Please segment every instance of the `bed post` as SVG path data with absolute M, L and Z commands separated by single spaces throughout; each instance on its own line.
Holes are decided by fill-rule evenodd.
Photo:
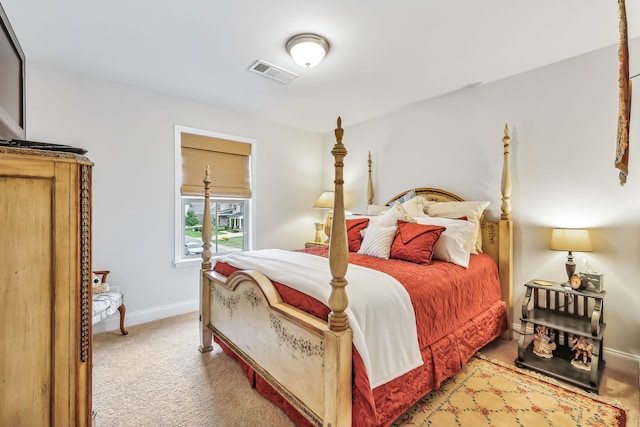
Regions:
M 329 254 L 330 269 L 333 277 L 331 281 L 332 288 L 329 303 L 331 310 L 329 317 L 329 326 L 332 331 L 344 331 L 348 329 L 348 319 L 345 311 L 348 304 L 346 289 L 347 282 L 345 278 L 348 265 L 348 252 L 343 190 L 344 183 L 343 174 L 344 165 L 343 160 L 347 152 L 342 142 L 343 130 L 341 126 L 341 118 L 338 118 L 337 124 L 338 126 L 335 130 L 336 142 L 331 154 L 335 157 L 334 202 L 334 214 L 330 237 Z
M 201 343 L 200 341 L 199 352 L 207 352 L 212 351 L 212 332 L 208 327 L 210 320 L 210 290 L 204 279 L 204 272 L 212 270 L 211 257 L 211 246 L 212 230 L 210 210 L 210 188 L 211 182 L 209 165 L 207 164 L 205 171 L 205 178 L 203 179 L 204 187 L 204 207 L 202 227 L 202 236 L 203 244 L 202 261 L 200 276 L 200 301 L 199 326 Z
M 368 157 L 368 178 L 367 199 L 367 204 L 372 206 L 373 202 L 374 192 L 373 188 L 372 179 L 372 165 L 371 154 L 369 150 Z
M 503 167 L 501 185 L 502 200 L 501 209 L 501 217 L 499 223 L 499 245 L 498 249 L 499 271 L 502 293 L 502 298 L 505 302 L 507 306 L 507 329 L 503 332 L 502 337 L 508 340 L 512 340 L 512 334 L 513 310 L 512 308 L 513 296 L 513 226 L 511 212 L 511 195 L 512 187 L 509 154 L 510 156 L 510 145 L 511 139 L 509 135 L 509 129 L 507 124 L 505 124 L 503 142 L 504 150 Z
M 352 425 L 352 333 L 348 323 L 348 317 L 345 311 L 348 305 L 348 300 L 346 292 L 347 281 L 345 277 L 348 265 L 348 250 L 346 226 L 344 208 L 343 180 L 344 157 L 348 154 L 342 142 L 343 131 L 339 116 L 335 131 L 336 141 L 332 153 L 335 159 L 334 165 L 335 169 L 334 189 L 335 193 L 333 222 L 330 235 L 329 254 L 329 261 L 332 278 L 330 283 L 332 288 L 329 300 L 329 306 L 331 310 L 328 321 L 329 329 L 325 334 L 325 416 L 323 422 L 325 427 L 346 427 Z

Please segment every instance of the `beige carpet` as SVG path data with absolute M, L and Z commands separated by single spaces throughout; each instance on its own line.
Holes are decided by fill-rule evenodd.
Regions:
M 130 334 L 122 337 L 118 330 L 94 335 L 93 406 L 96 412 L 95 427 L 134 427 L 213 426 L 217 427 L 272 426 L 293 426 L 292 422 L 280 411 L 253 390 L 235 362 L 218 350 L 203 355 L 196 350 L 199 342 L 197 312 L 145 324 L 129 327 Z M 626 412 L 628 427 L 638 426 L 640 401 L 637 376 L 625 375 L 607 367 L 600 390 L 600 398 L 617 401 Z M 499 340 L 483 349 L 483 354 L 512 366 L 517 352 L 516 341 L 506 342 Z M 422 418 L 411 417 L 422 426 L 425 411 L 419 411 Z M 406 418 L 402 423 L 411 425 Z

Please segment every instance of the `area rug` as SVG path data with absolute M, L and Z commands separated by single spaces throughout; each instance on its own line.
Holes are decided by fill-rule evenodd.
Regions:
M 515 426 L 530 427 L 546 426 L 561 427 L 624 427 L 626 423 L 626 413 L 616 402 L 606 402 L 597 395 L 569 386 L 564 386 L 550 378 L 490 359 L 478 353 L 468 362 L 463 371 L 443 383 L 440 389 L 432 392 L 423 398 L 394 423 L 393 426 L 470 426 L 474 427 L 489 426 Z

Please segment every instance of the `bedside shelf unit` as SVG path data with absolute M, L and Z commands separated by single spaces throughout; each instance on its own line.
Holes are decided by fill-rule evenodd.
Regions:
M 545 282 L 550 285 L 542 285 L 531 281 L 526 284 L 526 291 L 522 304 L 521 332 L 518 344 L 518 357 L 515 362 L 517 366 L 531 369 L 549 375 L 590 391 L 597 393 L 605 367 L 605 362 L 602 357 L 603 337 L 606 326 L 603 317 L 605 291 L 599 292 L 584 290 L 576 291 L 559 283 Z M 527 327 L 531 323 L 534 333 L 537 325 L 548 327 L 556 347 L 551 358 L 540 357 L 533 353 L 533 340 L 525 346 Z M 593 344 L 590 370 L 584 370 L 571 365 L 576 353 L 572 351 L 571 340 L 578 337 L 589 338 Z

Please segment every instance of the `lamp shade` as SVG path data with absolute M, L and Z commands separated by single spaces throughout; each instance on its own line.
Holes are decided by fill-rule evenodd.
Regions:
M 555 250 L 563 251 L 588 252 L 592 252 L 592 246 L 588 229 L 553 229 L 551 239 L 550 249 Z
M 286 45 L 287 50 L 295 62 L 299 65 L 306 68 L 312 68 L 319 64 L 325 56 L 329 50 L 329 44 L 327 40 L 320 36 L 313 34 L 300 34 L 289 39 Z
M 333 209 L 334 203 L 334 192 L 332 191 L 324 191 L 314 204 L 313 206 L 314 208 L 318 208 Z

